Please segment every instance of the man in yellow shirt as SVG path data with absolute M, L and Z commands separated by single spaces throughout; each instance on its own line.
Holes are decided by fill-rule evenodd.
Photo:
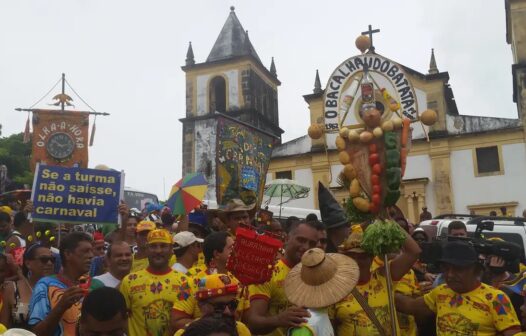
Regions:
M 399 312 L 420 316 L 436 314 L 437 336 L 458 335 L 469 335 L 484 336 L 497 335 L 510 336 L 518 334 L 521 329 L 516 313 L 508 297 L 505 293 L 490 286 L 480 283 L 480 278 L 482 267 L 478 260 L 478 255 L 473 247 L 464 242 L 458 241 L 454 241 L 444 244 L 441 262 L 444 269 L 444 276 L 446 284 L 441 285 L 422 297 L 416 299 L 398 294 L 396 296 L 396 305 Z
M 172 254 L 172 237 L 168 231 L 161 229 L 157 229 L 149 232 L 147 239 L 148 255 L 149 264 L 147 268 L 130 274 L 123 279 L 120 286 L 120 290 L 124 297 L 130 314 L 128 323 L 129 329 L 129 336 L 167 336 L 173 333 L 169 325 L 170 313 L 173 303 L 179 299 L 181 283 L 187 280 L 186 276 L 178 272 L 174 272 L 169 265 L 169 261 Z
M 136 229 L 136 233 L 137 251 L 133 254 L 132 267 L 131 272 L 136 272 L 143 269 L 146 269 L 148 265 L 148 250 L 147 237 L 150 232 L 156 229 L 156 225 L 153 221 L 143 220 L 137 224 Z
M 202 317 L 214 317 L 230 324 L 235 325 L 239 336 L 250 336 L 251 334 L 248 328 L 241 322 L 236 322 L 235 317 L 235 313 L 239 302 L 236 297 L 239 289 L 237 280 L 229 275 L 223 274 L 207 275 L 201 278 L 197 279 L 197 290 L 195 294 Z M 180 329 L 174 336 L 179 336 L 184 333 L 184 329 Z
M 300 222 L 292 223 L 286 242 L 286 249 L 284 254 L 284 258 L 278 261 L 274 268 L 274 272 L 271 279 L 266 283 L 259 285 L 254 285 L 249 287 L 250 302 L 250 307 L 246 315 L 246 320 L 251 331 L 256 334 L 267 334 L 277 336 L 285 336 L 289 327 L 298 327 L 307 322 L 306 318 L 310 316 L 305 308 L 297 307 L 290 305 L 285 295 L 283 287 L 283 283 L 291 268 L 300 262 L 304 252 L 317 246 L 320 236 L 315 222 Z

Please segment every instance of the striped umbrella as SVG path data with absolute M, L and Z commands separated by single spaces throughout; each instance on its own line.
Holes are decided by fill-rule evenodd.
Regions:
M 207 190 L 208 183 L 203 174 L 197 173 L 192 173 L 185 176 L 171 187 L 170 195 L 166 203 L 166 206 L 171 207 L 173 215 L 184 215 L 190 213 L 195 208 L 201 204 Z

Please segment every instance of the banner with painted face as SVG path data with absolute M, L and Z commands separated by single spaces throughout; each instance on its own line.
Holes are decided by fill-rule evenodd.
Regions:
M 88 143 L 89 113 L 85 112 L 81 112 L 50 110 L 34 110 L 32 121 L 33 128 L 32 141 L 32 150 L 31 169 L 34 170 L 37 163 L 68 167 L 76 166 L 86 168 L 88 164 Z
M 85 223 L 100 224 L 115 224 L 119 222 L 118 205 L 123 196 L 124 174 L 118 171 L 77 168 L 71 168 L 38 164 L 35 173 L 32 191 L 32 199 L 34 206 L 32 217 L 34 221 L 83 224 Z
M 266 176 L 272 152 L 274 139 L 270 136 L 251 127 L 238 123 L 233 120 L 219 117 L 217 120 L 217 143 L 216 147 L 217 163 L 216 167 L 217 187 L 216 192 L 218 205 L 226 205 L 228 201 L 236 198 L 243 200 L 245 204 L 251 204 L 255 203 L 258 207 L 262 200 Z

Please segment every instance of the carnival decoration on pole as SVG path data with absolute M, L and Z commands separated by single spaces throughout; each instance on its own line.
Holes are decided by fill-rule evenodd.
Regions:
M 55 84 L 44 96 L 29 108 L 15 108 L 16 111 L 29 113 L 24 130 L 24 144 L 32 140 L 32 151 L 30 168 L 34 173 L 37 163 L 67 167 L 76 167 L 87 168 L 88 162 L 88 147 L 93 145 L 95 130 L 95 119 L 92 126 L 91 137 L 89 133 L 89 115 L 95 116 L 101 115 L 106 116 L 110 113 L 97 112 L 78 95 L 65 78 L 65 73 Z M 49 105 L 58 107 L 61 109 L 33 108 L 48 96 L 50 92 L 56 88 L 61 82 L 61 92 L 52 98 L 55 102 Z M 76 96 L 88 107 L 90 111 L 67 110 L 66 107 L 74 107 L 72 97 L 65 93 L 66 84 Z M 33 131 L 31 136 L 30 127 L 31 118 Z
M 336 148 L 339 160 L 344 167 L 337 181 L 349 191 L 347 210 L 350 222 L 374 222 L 365 229 L 362 247 L 369 253 L 380 256 L 384 259 L 384 265 L 389 265 L 386 254 L 399 251 L 406 237 L 396 222 L 391 219 L 387 209 L 395 205 L 400 197 L 400 187 L 405 171 L 412 140 L 413 125 L 418 123 L 427 139 L 427 127 L 432 126 L 437 120 L 437 113 L 432 110 L 426 110 L 419 115 L 416 94 L 409 79 L 405 75 L 403 67 L 388 59 L 375 53 L 372 43 L 372 34 L 378 32 L 369 26 L 369 30 L 356 39 L 356 46 L 361 51 L 361 55 L 350 58 L 340 65 L 330 77 L 324 95 L 324 114 L 325 124 L 314 124 L 309 127 L 308 133 L 311 138 L 318 139 L 324 137 L 326 148 Z M 389 267 L 385 267 L 388 288 L 391 323 L 391 334 L 396 336 L 396 314 L 393 297 L 393 287 Z

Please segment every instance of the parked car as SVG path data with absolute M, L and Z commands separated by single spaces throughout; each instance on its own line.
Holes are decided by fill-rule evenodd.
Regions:
M 503 239 L 504 241 L 516 243 L 522 248 L 525 259 L 526 255 L 524 252 L 526 244 L 526 218 L 518 217 L 499 217 L 453 214 L 442 215 L 420 223 L 419 227 L 423 228 L 431 239 L 439 237 L 446 237 L 449 224 L 454 221 L 462 221 L 466 226 L 468 233 L 468 237 L 473 237 L 479 223 L 493 223 L 493 231 L 482 231 L 484 240 L 496 237 Z

